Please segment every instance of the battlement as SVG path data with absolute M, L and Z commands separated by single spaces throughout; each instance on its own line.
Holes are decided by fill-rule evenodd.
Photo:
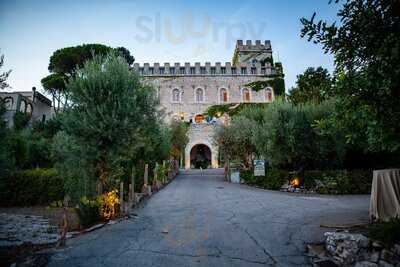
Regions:
M 229 62 L 222 64 L 216 61 L 215 65 L 211 65 L 211 63 L 207 62 L 202 66 L 198 61 L 194 64 L 186 63 L 182 64 L 178 63 L 171 64 L 166 62 L 162 65 L 159 63 L 155 63 L 151 65 L 149 63 L 145 63 L 142 65 L 135 63 L 133 67 L 140 75 L 145 76 L 219 76 L 223 75 L 232 76 L 241 76 L 245 75 L 262 76 L 275 74 L 274 68 L 268 63 L 263 66 L 259 63 L 253 64 L 243 63 L 234 66 Z
M 256 40 L 253 44 L 251 40 L 246 40 L 245 44 L 244 42 L 243 44 L 243 40 L 237 40 L 235 51 L 257 51 L 272 52 L 271 43 L 269 40 L 265 40 L 262 44 L 261 40 Z

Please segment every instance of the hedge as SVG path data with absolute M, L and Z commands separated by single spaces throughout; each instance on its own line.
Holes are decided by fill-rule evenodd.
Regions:
M 372 179 L 372 170 L 366 170 L 363 169 L 359 170 L 324 170 L 326 171 L 317 170 L 303 171 L 305 172 L 295 175 L 301 177 L 304 182 L 303 187 L 309 190 L 313 190 L 321 194 L 369 194 L 371 189 Z M 247 184 L 256 186 L 268 189 L 277 190 L 289 180 L 295 173 L 284 170 L 268 169 L 265 176 L 254 177 L 252 171 L 241 171 L 240 174 L 241 179 Z
M 303 175 L 304 181 L 304 187 L 307 189 L 316 189 L 318 193 L 326 193 L 349 194 L 366 194 L 370 193 L 372 181 L 373 171 L 364 169 L 359 169 L 357 170 L 335 170 L 321 171 L 317 170 L 309 171 L 305 171 Z
M 35 168 L 37 169 L 32 169 L 14 172 L 13 174 L 7 177 L 1 178 L 0 183 L 0 188 L 1 192 L 0 199 L 0 205 L 5 206 L 29 206 L 47 204 L 53 201 L 63 200 L 64 194 L 64 185 L 63 180 L 59 177 L 54 169 L 45 169 Z
M 243 181 L 247 184 L 256 186 L 268 189 L 275 190 L 279 189 L 284 183 L 288 181 L 290 175 L 289 171 L 284 170 L 268 169 L 266 171 L 266 176 L 255 176 L 253 175 L 253 171 L 248 170 L 240 172 L 240 176 Z

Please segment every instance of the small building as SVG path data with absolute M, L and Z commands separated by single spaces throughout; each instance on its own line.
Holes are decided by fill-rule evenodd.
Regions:
M 2 118 L 5 122 L 8 128 L 13 126 L 13 118 L 16 112 L 20 112 L 30 115 L 29 125 L 36 121 L 45 121 L 53 117 L 53 113 L 52 104 L 51 100 L 42 94 L 36 91 L 34 86 L 31 91 L 0 92 L 0 99 L 5 103 L 6 112 Z

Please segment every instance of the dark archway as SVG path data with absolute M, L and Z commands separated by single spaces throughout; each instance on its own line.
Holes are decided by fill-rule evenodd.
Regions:
M 198 145 L 193 146 L 190 152 L 190 164 L 192 168 L 200 168 L 200 167 L 204 169 L 211 167 L 211 152 L 210 148 L 206 145 L 202 144 L 198 144 Z

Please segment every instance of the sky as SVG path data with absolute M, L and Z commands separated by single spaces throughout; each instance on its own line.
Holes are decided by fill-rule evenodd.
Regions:
M 130 50 L 137 63 L 154 62 L 164 63 L 207 62 L 230 62 L 237 39 L 248 40 L 271 40 L 274 60 L 282 62 L 284 69 L 286 86 L 287 90 L 295 85 L 296 77 L 308 67 L 322 66 L 333 72 L 333 56 L 322 52 L 321 46 L 308 42 L 300 37 L 301 17 L 310 18 L 315 11 L 318 17 L 331 21 L 335 21 L 338 6 L 328 4 L 328 0 L 241 0 L 195 1 L 173 0 L 164 1 L 122 0 L 0 0 L 0 53 L 5 55 L 5 62 L 2 71 L 12 69 L 8 82 L 12 88 L 7 90 L 18 91 L 30 90 L 34 86 L 42 91 L 40 80 L 49 74 L 48 70 L 49 58 L 56 49 L 88 43 L 99 43 L 115 47 L 123 46 Z

